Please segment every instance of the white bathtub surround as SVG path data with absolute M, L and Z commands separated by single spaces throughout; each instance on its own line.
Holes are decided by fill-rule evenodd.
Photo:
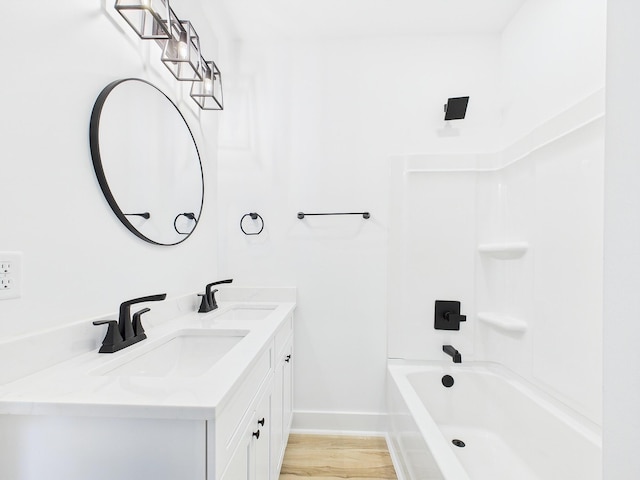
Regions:
M 204 314 L 197 313 L 198 296 L 193 295 L 156 303 L 143 322 L 148 339 L 113 354 L 98 354 L 96 340 L 81 339 L 81 344 L 96 343 L 92 349 L 48 368 L 0 386 L 0 425 L 4 433 L 1 447 L 0 477 L 27 480 L 42 478 L 49 472 L 54 478 L 83 479 L 90 478 L 103 479 L 175 478 L 178 471 L 190 478 L 233 480 L 249 455 L 264 468 L 278 470 L 290 426 L 291 412 L 291 351 L 295 289 L 270 290 L 279 301 L 270 301 L 256 289 L 240 289 L 234 295 L 260 297 L 260 301 L 220 302 L 217 310 Z M 252 423 L 267 417 L 262 436 L 271 440 L 253 445 L 251 433 L 259 427 Z M 41 347 L 61 338 L 60 331 L 40 334 L 34 343 Z M 77 324 L 67 329 L 67 333 L 84 332 Z M 14 343 L 29 346 L 29 338 L 20 338 Z M 101 339 L 106 329 L 92 326 Z M 53 348 L 51 358 L 63 359 Z M 219 355 L 212 356 L 211 348 L 221 349 Z
M 478 251 L 483 254 L 499 259 L 504 259 L 502 260 L 521 258 L 529 249 L 529 243 L 525 241 L 511 241 L 513 242 L 491 243 L 487 243 L 478 245 Z
M 389 358 L 443 360 L 441 346 L 449 343 L 461 352 L 463 360 L 486 360 L 501 363 L 597 423 L 601 423 L 602 347 L 602 177 L 603 171 L 604 93 L 599 90 L 541 125 L 507 149 L 490 154 L 466 155 L 409 155 L 391 158 L 392 190 L 388 293 L 393 312 L 389 317 Z M 435 300 L 460 300 L 468 319 L 459 332 L 433 331 L 433 307 Z
M 477 316 L 477 320 L 488 325 L 493 327 L 499 331 L 518 333 L 518 334 L 523 333 L 527 330 L 528 326 L 526 321 L 520 318 L 508 315 L 491 312 L 478 312 Z
M 531 480 L 568 479 L 595 480 L 601 479 L 602 457 L 601 428 L 498 364 L 473 362 L 455 366 L 440 362 L 412 362 L 391 361 L 389 365 L 388 399 L 390 407 L 390 431 L 388 441 L 393 452 L 396 468 L 403 479 L 454 480 L 485 480 L 506 479 Z M 449 389 L 440 381 L 444 375 L 451 375 L 455 382 Z M 463 441 L 466 445 L 461 448 L 451 443 L 454 439 Z

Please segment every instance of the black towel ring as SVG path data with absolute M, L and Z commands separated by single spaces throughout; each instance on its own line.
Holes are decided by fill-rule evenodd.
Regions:
M 240 221 L 240 228 L 242 232 L 246 235 L 258 235 L 263 231 L 264 227 L 264 221 L 262 217 L 257 213 L 251 212 L 253 213 L 248 213 L 242 216 L 242 217 Z M 245 230 L 243 226 L 243 222 L 246 217 L 250 217 L 253 221 L 254 220 L 260 219 L 261 225 L 259 231 L 253 233 L 249 233 Z
M 197 222 L 194 213 L 188 212 L 184 212 L 186 213 L 181 213 L 177 215 L 174 219 L 174 228 L 177 233 L 181 235 L 188 235 L 192 232 L 183 232 L 179 231 L 177 225 L 177 221 L 179 217 L 184 216 L 189 219 Z

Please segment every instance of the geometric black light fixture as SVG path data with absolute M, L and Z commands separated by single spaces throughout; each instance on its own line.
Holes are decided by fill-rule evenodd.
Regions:
M 447 102 L 444 106 L 445 116 L 444 120 L 447 121 L 452 120 L 463 119 L 465 118 L 469 97 L 468 96 L 464 97 L 459 97 L 449 98 Z
M 168 0 L 116 0 L 115 8 L 138 35 L 141 39 L 166 39 L 170 38 L 170 32 L 168 28 L 169 23 L 170 9 Z
M 190 21 L 180 20 L 170 6 L 169 0 L 116 0 L 114 7 L 141 39 L 154 39 L 162 49 L 161 60 L 178 81 L 193 81 L 190 95 L 202 110 L 223 110 L 221 73 L 214 62 L 205 60 L 200 49 L 199 37 Z
M 161 60 L 178 81 L 197 81 L 202 80 L 202 73 L 200 43 L 199 37 L 192 25 L 190 21 L 179 21 L 179 26 L 174 31 L 171 38 L 164 41 L 164 45 Z
M 202 72 L 202 81 L 198 82 L 193 82 L 190 95 L 195 102 L 204 110 L 223 110 L 222 86 L 221 75 L 220 71 L 213 61 L 206 61 L 202 58 L 201 63 L 203 67 Z

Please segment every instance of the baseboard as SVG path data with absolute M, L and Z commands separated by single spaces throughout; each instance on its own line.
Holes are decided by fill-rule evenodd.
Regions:
M 306 434 L 345 435 L 380 436 L 384 436 L 386 432 L 387 418 L 386 413 L 335 412 L 307 411 L 294 411 L 291 433 Z

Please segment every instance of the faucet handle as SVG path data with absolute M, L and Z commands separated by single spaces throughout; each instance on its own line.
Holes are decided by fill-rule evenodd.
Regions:
M 457 314 L 453 312 L 447 311 L 443 314 L 443 315 L 446 320 L 452 322 L 462 322 L 466 321 L 466 315 Z
M 215 294 L 218 290 L 212 290 L 212 287 L 216 285 L 232 283 L 233 281 L 232 279 L 228 279 L 210 283 L 206 285 L 204 294 L 197 294 L 203 297 L 198 312 L 203 313 L 209 312 L 218 308 L 218 306 L 215 298 Z
M 211 310 L 214 310 L 218 308 L 217 301 L 216 303 L 215 293 L 218 292 L 218 289 L 213 289 L 210 294 L 209 301 L 210 306 Z
M 115 350 L 115 346 L 123 341 L 123 340 L 118 328 L 118 322 L 115 320 L 101 320 L 99 321 L 94 321 L 92 325 L 100 325 L 107 324 L 108 326 L 107 332 L 100 348 L 99 353 L 111 353 Z
M 141 315 L 151 310 L 149 308 L 145 308 L 134 313 L 132 317 L 133 328 L 135 337 L 143 336 L 146 338 L 145 332 L 141 322 Z
M 434 327 L 437 330 L 460 330 L 460 322 L 466 322 L 466 315 L 461 315 L 461 303 L 458 301 L 451 301 L 435 300 Z
M 215 300 L 212 301 L 213 296 L 212 291 L 212 287 L 216 285 L 227 284 L 232 283 L 234 279 L 226 279 L 228 280 L 223 280 L 210 283 L 206 285 L 205 289 L 205 293 L 209 298 L 209 302 L 213 305 L 215 304 Z
M 130 309 L 133 304 L 152 301 L 161 301 L 166 298 L 166 294 L 158 294 L 132 299 L 121 303 L 119 311 L 119 320 L 121 333 L 125 341 L 135 336 L 130 315 Z

